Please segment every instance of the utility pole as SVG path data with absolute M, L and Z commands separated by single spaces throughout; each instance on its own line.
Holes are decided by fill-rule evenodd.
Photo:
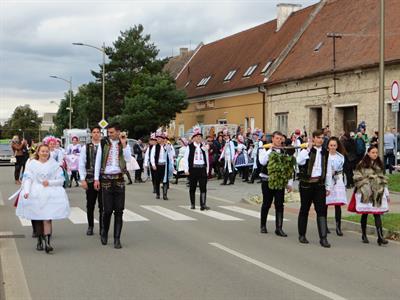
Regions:
M 332 38 L 333 42 L 333 70 L 332 68 L 333 73 L 334 87 L 334 93 L 332 94 L 336 95 L 338 94 L 336 90 L 336 81 L 339 80 L 336 76 L 336 39 L 341 39 L 342 37 L 342 35 L 338 33 L 328 33 L 327 36 L 328 38 Z
M 384 152 L 384 102 L 385 74 L 384 58 L 385 46 L 385 1 L 381 0 L 380 3 L 380 51 L 379 74 L 379 105 L 378 116 L 379 146 L 379 155 L 383 158 Z

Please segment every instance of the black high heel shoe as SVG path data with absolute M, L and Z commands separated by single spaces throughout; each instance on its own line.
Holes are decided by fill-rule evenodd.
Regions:
M 37 238 L 37 243 L 36 250 L 41 251 L 45 250 L 44 249 L 43 246 L 43 242 L 42 235 L 38 235 Z

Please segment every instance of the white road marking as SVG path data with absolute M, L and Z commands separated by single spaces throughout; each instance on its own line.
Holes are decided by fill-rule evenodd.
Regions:
M 208 194 L 207 197 L 207 199 L 212 199 L 227 203 L 234 204 L 235 202 L 233 201 L 218 197 L 212 196 Z M 188 193 L 188 191 L 189 190 L 180 188 L 171 185 L 170 188 L 173 189 L 178 190 L 183 192 Z M 200 192 L 196 192 L 196 195 L 199 196 L 200 196 Z
M 143 221 L 148 221 L 150 220 L 138 214 L 127 209 L 124 209 L 123 217 L 123 221 L 126 222 Z
M 4 204 L 5 204 L 3 200 L 3 196 L 1 192 L 0 193 L 0 206 L 4 206 Z
M 0 239 L 1 248 L 0 246 L 0 252 L 3 277 L 3 286 L 5 299 L 23 299 L 30 300 L 31 298 L 24 271 L 19 254 L 18 250 L 16 246 L 15 239 L 10 238 Z M 0 235 L 12 235 L 12 232 L 0 232 Z
M 26 219 L 24 219 L 20 217 L 18 217 L 23 227 L 24 226 L 31 226 L 31 221 Z
M 190 206 L 179 206 L 181 207 L 192 211 L 209 217 L 224 221 L 242 221 L 244 220 L 233 216 L 232 216 L 222 213 L 212 210 L 206 210 L 202 211 L 198 208 L 194 210 L 190 209 Z
M 260 218 L 260 212 L 248 209 L 243 208 L 238 206 L 219 206 L 219 207 L 235 212 L 250 216 L 254 217 L 258 219 Z M 271 215 L 268 215 L 267 221 L 275 221 L 275 216 Z M 288 219 L 284 219 L 284 221 L 289 221 Z
M 143 208 L 163 216 L 172 220 L 179 221 L 190 221 L 197 220 L 193 218 L 174 211 L 163 207 L 161 206 L 154 206 L 142 205 Z
M 87 224 L 87 215 L 85 211 L 78 207 L 71 207 L 71 212 L 69 218 L 70 221 L 75 224 Z M 98 222 L 95 218 L 94 223 L 98 223 Z
M 271 266 L 261 262 L 254 259 L 222 245 L 218 243 L 209 243 L 209 245 L 213 246 L 230 254 L 259 267 L 274 274 L 299 285 L 321 295 L 334 300 L 344 300 L 347 298 L 344 298 L 339 295 L 329 291 L 325 290 L 291 275 Z

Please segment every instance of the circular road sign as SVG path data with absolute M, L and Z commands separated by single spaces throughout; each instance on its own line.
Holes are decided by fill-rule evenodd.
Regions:
M 400 91 L 399 82 L 397 81 L 393 81 L 391 88 L 391 96 L 393 101 L 397 101 L 395 100 L 399 99 L 399 89 Z

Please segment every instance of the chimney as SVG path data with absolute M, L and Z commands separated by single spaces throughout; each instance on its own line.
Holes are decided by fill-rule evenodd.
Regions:
M 184 55 L 188 53 L 188 48 L 180 48 L 180 56 Z
M 277 5 L 277 27 L 276 32 L 277 30 L 278 32 L 285 22 L 293 12 L 300 10 L 302 6 L 299 4 L 295 4 L 281 3 Z

